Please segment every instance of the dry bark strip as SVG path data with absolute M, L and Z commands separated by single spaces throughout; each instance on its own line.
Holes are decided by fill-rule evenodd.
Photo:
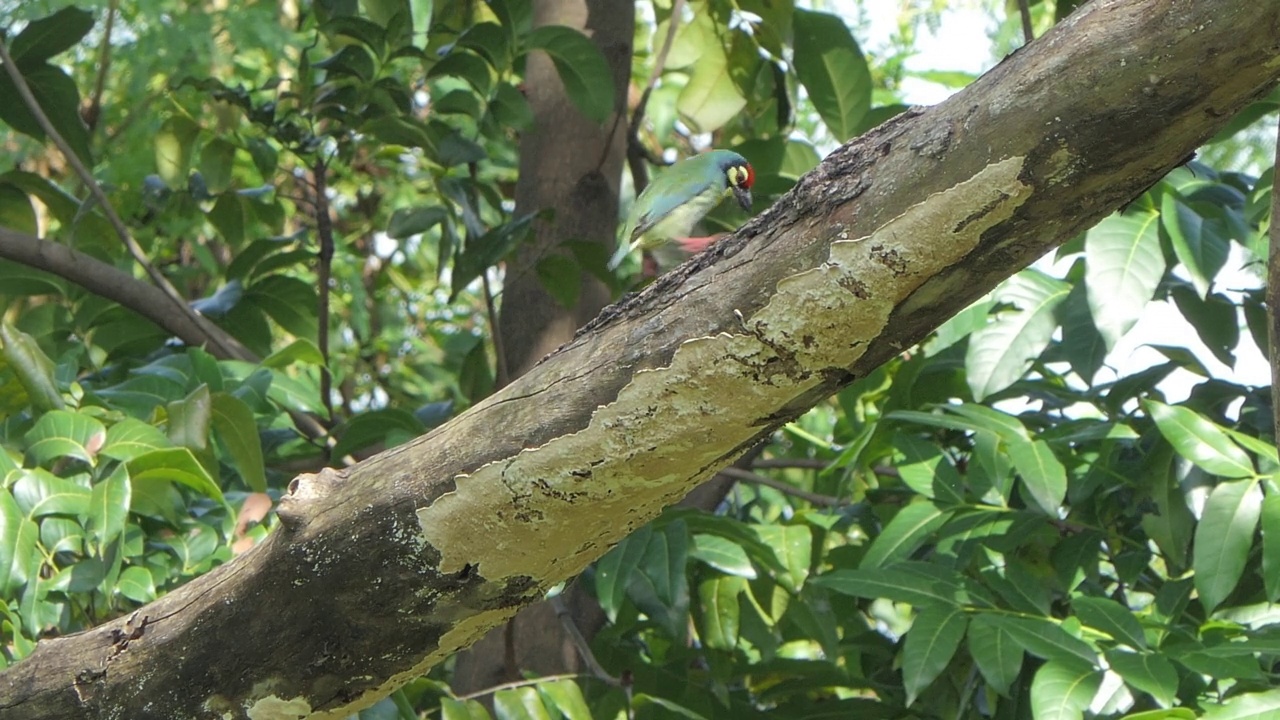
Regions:
M 1280 3 L 1249 0 L 1096 0 L 940 106 L 906 114 L 834 152 L 789 194 L 727 240 L 623 304 L 611 307 L 576 339 L 496 395 L 431 434 L 346 470 L 296 478 L 278 509 L 283 527 L 255 549 L 127 617 L 80 634 L 42 642 L 34 654 L 0 676 L 0 715 L 34 719 L 119 718 L 343 718 L 444 659 L 583 566 L 783 423 L 907 347 L 1004 278 L 1138 195 L 1280 77 Z

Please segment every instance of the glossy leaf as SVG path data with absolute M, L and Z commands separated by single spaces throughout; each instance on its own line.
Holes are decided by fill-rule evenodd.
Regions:
M 150 602 L 156 598 L 156 588 L 151 573 L 142 567 L 132 566 L 124 569 L 116 584 L 116 591 L 125 597 L 139 603 L 145 603 Z
M 120 465 L 106 478 L 93 486 L 87 519 L 86 529 L 97 547 L 100 555 L 105 555 L 106 549 L 124 530 L 130 505 L 131 486 L 129 474 L 124 465 Z
M 541 697 L 536 689 L 528 686 L 523 687 L 502 689 L 495 692 L 493 698 L 495 717 L 499 720 L 552 720 L 552 717 L 543 703 Z
M 863 559 L 861 567 L 869 569 L 880 568 L 900 561 L 909 559 L 911 554 L 925 542 L 935 530 L 945 523 L 952 515 L 951 511 L 945 511 L 928 502 L 915 502 L 901 509 L 874 540 Z
M 1133 612 L 1113 600 L 1099 597 L 1077 597 L 1072 600 L 1071 607 L 1074 614 L 1086 625 L 1107 633 L 1118 642 L 1136 649 L 1144 649 L 1148 646 L 1141 626 Z
M 1050 517 L 1057 518 L 1067 490 L 1067 471 L 1048 444 L 1041 439 L 1029 442 L 1018 442 L 1009 444 L 1008 453 L 1021 479 L 1023 487 L 1041 510 Z
M 934 500 L 944 507 L 950 504 L 959 504 L 964 502 L 962 478 L 954 466 L 938 446 L 901 433 L 894 436 L 895 463 L 904 483 L 917 493 Z
M 24 584 L 35 579 L 40 562 L 36 547 L 39 530 L 38 526 L 21 513 L 13 496 L 7 491 L 0 491 L 0 597 L 14 597 Z
M 1161 208 L 1161 222 L 1168 233 L 1176 256 L 1186 269 L 1200 297 L 1206 297 L 1217 274 L 1226 263 L 1229 248 L 1228 241 L 1217 234 L 1201 214 L 1178 198 L 1175 193 L 1167 193 L 1163 196 Z
M 1010 279 L 996 293 L 998 301 L 1014 305 L 1018 309 L 1001 312 L 989 324 L 971 334 L 965 361 L 968 383 L 975 399 L 979 401 L 1008 387 L 1022 377 L 1030 363 L 1045 350 L 1058 326 L 1054 310 L 1067 296 L 1071 286 L 1036 270 L 1026 270 Z
M 1155 422 L 1160 431 L 1180 455 L 1210 473 L 1230 478 L 1248 477 L 1254 475 L 1254 468 L 1248 456 L 1216 424 L 1187 407 L 1166 405 L 1149 399 L 1144 404 L 1145 409 Z
M 1178 674 L 1172 662 L 1162 654 L 1150 653 L 1134 653 L 1121 650 L 1111 650 L 1106 653 L 1106 658 L 1110 667 L 1125 680 L 1126 684 L 1138 690 L 1149 694 L 1159 703 L 1164 706 L 1171 706 L 1175 700 L 1179 682 Z
M 1097 655 L 1087 643 L 1069 634 L 1058 625 L 1047 620 L 991 614 L 985 614 L 980 616 L 988 623 L 1005 631 L 1028 652 L 1048 660 L 1069 663 L 1078 662 L 1082 660 L 1091 665 L 1097 664 Z
M 934 605 L 957 605 L 965 602 L 966 598 L 954 582 L 949 582 L 940 569 L 918 563 L 901 563 L 892 567 L 832 571 L 813 578 L 810 582 L 836 592 L 871 599 L 885 598 L 919 607 Z
M 91 465 L 95 464 L 97 455 L 106 439 L 106 428 L 96 419 L 87 415 L 65 410 L 53 410 L 42 415 L 33 428 L 26 434 L 27 452 L 35 463 L 44 464 L 62 457 L 75 458 Z
M 132 418 L 125 418 L 108 429 L 106 435 L 106 439 L 101 451 L 101 455 L 118 460 L 126 461 L 150 451 L 172 447 L 173 444 L 167 436 L 154 426 Z
M 58 390 L 54 374 L 54 365 L 31 336 L 19 330 L 8 322 L 4 321 L 0 323 L 0 347 L 5 363 L 13 371 L 26 393 L 27 400 L 36 411 L 59 410 L 64 408 L 65 404 Z
M 1193 564 L 1195 571 L 1195 585 L 1206 612 L 1210 613 L 1222 603 L 1234 590 L 1244 571 L 1261 511 L 1262 493 L 1255 479 L 1219 483 L 1210 494 L 1195 533 Z
M 1280 689 L 1273 689 L 1263 692 L 1242 694 L 1230 698 L 1218 705 L 1209 707 L 1201 717 L 1202 720 L 1269 720 L 1280 714 Z
M 1023 665 L 1024 655 L 1023 647 L 1008 632 L 986 621 L 985 616 L 979 614 L 969 623 L 967 636 L 969 651 L 987 684 L 999 694 L 1007 696 Z
M 734 576 L 715 576 L 702 581 L 698 587 L 698 596 L 702 621 L 700 628 L 701 638 L 708 648 L 731 651 L 737 647 L 740 621 L 738 596 L 747 590 L 747 583 L 743 578 Z
M 593 42 L 580 32 L 568 27 L 556 25 L 543 25 L 534 30 L 525 38 L 528 50 L 542 50 L 550 56 L 563 83 L 568 96 L 585 116 L 598 123 L 603 123 L 613 109 L 614 82 L 605 59 Z
M 125 464 L 135 483 L 152 482 L 175 482 L 186 486 L 205 496 L 222 503 L 224 500 L 220 488 L 188 448 L 183 447 L 153 451 L 136 457 Z
M 741 545 L 721 536 L 702 533 L 693 535 L 689 556 L 729 575 L 753 579 L 757 578 L 757 573 L 746 551 Z
M 262 447 L 253 411 L 241 400 L 227 393 L 214 393 L 211 398 L 211 418 L 214 431 L 229 455 L 236 470 L 251 490 L 258 492 L 266 492 L 266 478 Z
M 679 94 L 676 107 L 684 121 L 697 132 L 712 132 L 721 128 L 740 113 L 747 104 L 747 99 L 742 96 L 730 75 L 730 58 L 717 43 L 705 48 L 695 65 L 689 80 Z
M 786 568 L 786 572 L 777 576 L 779 583 L 793 592 L 798 592 L 804 584 L 808 576 L 811 564 L 812 532 L 806 525 L 756 525 L 752 528 L 762 541 L 772 549 L 779 563 Z
M 546 704 L 553 707 L 561 713 L 566 720 L 592 720 L 592 715 L 586 700 L 578 683 L 567 679 L 538 683 L 537 689 L 541 693 Z
M 856 134 L 870 108 L 871 98 L 871 77 L 865 58 L 845 23 L 839 16 L 796 8 L 793 18 L 795 73 L 822 119 L 839 142 L 846 141 Z
M 1104 339 L 1109 351 L 1132 328 L 1153 296 L 1165 270 L 1165 262 L 1158 235 L 1159 214 L 1152 212 L 1135 212 L 1109 216 L 1088 232 L 1085 241 L 1086 272 L 1085 276 L 1089 305 L 1095 325 Z
M 638 608 L 666 630 L 671 638 L 683 637 L 685 616 L 690 602 L 688 580 L 685 570 L 687 559 L 688 533 L 687 528 L 682 521 L 675 521 L 655 530 L 650 536 L 637 565 L 637 571 L 631 574 L 626 587 L 626 594 Z
M 71 48 L 83 38 L 93 27 L 94 17 L 90 11 L 67 6 L 50 15 L 30 21 L 10 42 L 8 51 L 19 69 L 24 69 L 40 63 Z
M 486 709 L 477 700 L 456 700 L 452 698 L 446 697 L 441 699 L 442 720 L 491 720 L 491 717 Z
M 1051 661 L 1040 667 L 1036 673 L 1031 686 L 1031 705 L 1035 720 L 1081 720 L 1101 684 L 1102 674 L 1086 663 L 1079 662 Z
M 922 609 L 916 617 L 906 637 L 902 660 L 904 685 L 907 695 L 907 704 L 911 706 L 920 695 L 942 672 L 950 662 L 965 635 L 967 616 L 963 610 L 956 607 L 934 606 Z

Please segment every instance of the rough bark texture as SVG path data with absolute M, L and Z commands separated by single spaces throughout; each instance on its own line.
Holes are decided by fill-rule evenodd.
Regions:
M 1279 76 L 1280 4 L 1237 0 L 1094 0 L 1058 27 L 940 106 L 906 114 L 833 153 L 789 194 L 734 235 L 591 323 L 576 339 L 494 396 L 431 434 L 345 470 L 296 478 L 279 509 L 283 527 L 250 552 L 125 618 L 77 635 L 43 642 L 31 657 L 0 675 L 0 711 L 26 718 L 343 718 L 470 643 L 584 565 L 786 421 L 920 339 L 941 321 L 1049 249 L 1089 226 L 1151 185 Z
M 528 59 L 524 86 L 534 117 L 534 126 L 520 138 L 520 178 L 516 190 L 517 215 L 552 208 L 555 217 L 536 226 L 536 235 L 508 267 L 498 331 L 502 341 L 507 381 L 526 372 L 545 356 L 573 338 L 575 331 L 599 313 L 609 299 L 609 288 L 589 274 L 582 274 L 578 303 L 572 308 L 563 307 L 545 288 L 536 273 L 537 263 L 551 253 L 567 253 L 560 245 L 566 241 L 581 240 L 602 244 L 604 254 L 612 253 L 618 214 L 620 176 L 625 155 L 626 117 L 615 124 L 613 117 L 602 127 L 581 115 L 568 97 L 551 60 L 536 53 Z M 526 607 L 506 624 L 494 629 L 457 659 L 452 685 L 462 695 L 519 678 L 522 670 L 544 675 L 579 671 L 580 659 L 550 604 L 543 602 Z M 535 0 L 534 25 L 563 25 L 582 29 L 591 36 L 614 71 L 615 107 L 624 109 L 631 64 L 635 6 L 631 0 Z M 599 608 L 575 586 L 568 591 L 568 604 L 574 623 L 589 638 L 606 620 Z

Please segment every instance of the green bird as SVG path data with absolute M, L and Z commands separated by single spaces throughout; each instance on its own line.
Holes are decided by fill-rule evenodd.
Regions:
M 678 162 L 652 181 L 636 199 L 624 229 L 619 248 L 609 263 L 609 269 L 614 269 L 634 250 L 652 250 L 674 239 L 686 237 L 697 223 L 726 197 L 732 194 L 744 211 L 749 211 L 752 203 L 751 189 L 755 178 L 754 169 L 744 157 L 729 150 L 713 150 Z

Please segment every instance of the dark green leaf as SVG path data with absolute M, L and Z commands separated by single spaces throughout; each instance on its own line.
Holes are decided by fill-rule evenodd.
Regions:
M 1173 705 L 1179 681 L 1176 670 L 1168 658 L 1161 654 L 1151 653 L 1134 653 L 1116 649 L 1107 651 L 1106 656 L 1109 666 L 1125 680 L 1126 684 L 1140 691 L 1148 693 L 1159 703 L 1164 706 Z
M 1084 624 L 1107 633 L 1118 642 L 1139 650 L 1146 649 L 1147 643 L 1140 624 L 1133 612 L 1113 600 L 1096 597 L 1079 597 L 1072 600 L 1072 611 Z
M 978 615 L 968 626 L 968 647 L 983 677 L 989 686 L 1001 695 L 1008 696 L 1012 684 L 1016 679 L 1023 665 L 1024 651 L 1021 645 L 1006 631 L 985 621 L 984 616 Z
M 211 399 L 211 418 L 214 431 L 230 457 L 233 465 L 250 489 L 257 492 L 266 492 L 266 480 L 262 448 L 253 412 L 243 401 L 226 393 L 214 393 Z M 335 457 L 343 456 L 335 452 Z
M 961 608 L 941 605 L 923 608 L 916 617 L 906 636 L 903 652 L 903 680 L 907 696 L 907 704 L 911 706 L 920 695 L 946 668 L 964 636 L 967 625 L 967 617 Z
M 1263 497 L 1256 479 L 1219 483 L 1210 494 L 1195 533 L 1193 564 L 1196 588 L 1207 613 L 1211 613 L 1232 593 L 1243 574 L 1259 518 Z
M 870 71 L 858 45 L 842 19 L 832 14 L 796 8 L 793 20 L 794 30 L 795 72 L 822 119 L 838 141 L 846 141 L 854 135 L 870 108 L 872 87 Z
M 93 14 L 86 10 L 67 6 L 50 15 L 32 21 L 10 42 L 9 51 L 16 65 L 24 70 L 44 61 L 74 46 L 92 29 L 94 22 Z
M 1084 712 L 1090 705 L 1102 682 L 1102 674 L 1091 665 L 1077 660 L 1071 661 L 1055 660 L 1044 664 L 1036 673 L 1030 689 L 1031 706 L 1036 720 L 1082 720 Z
M 614 86 L 613 78 L 606 61 L 595 44 L 578 30 L 560 25 L 546 25 L 535 28 L 525 39 L 527 50 L 542 50 L 550 56 L 564 85 L 568 96 L 586 117 L 598 123 L 604 123 L 613 109 Z

